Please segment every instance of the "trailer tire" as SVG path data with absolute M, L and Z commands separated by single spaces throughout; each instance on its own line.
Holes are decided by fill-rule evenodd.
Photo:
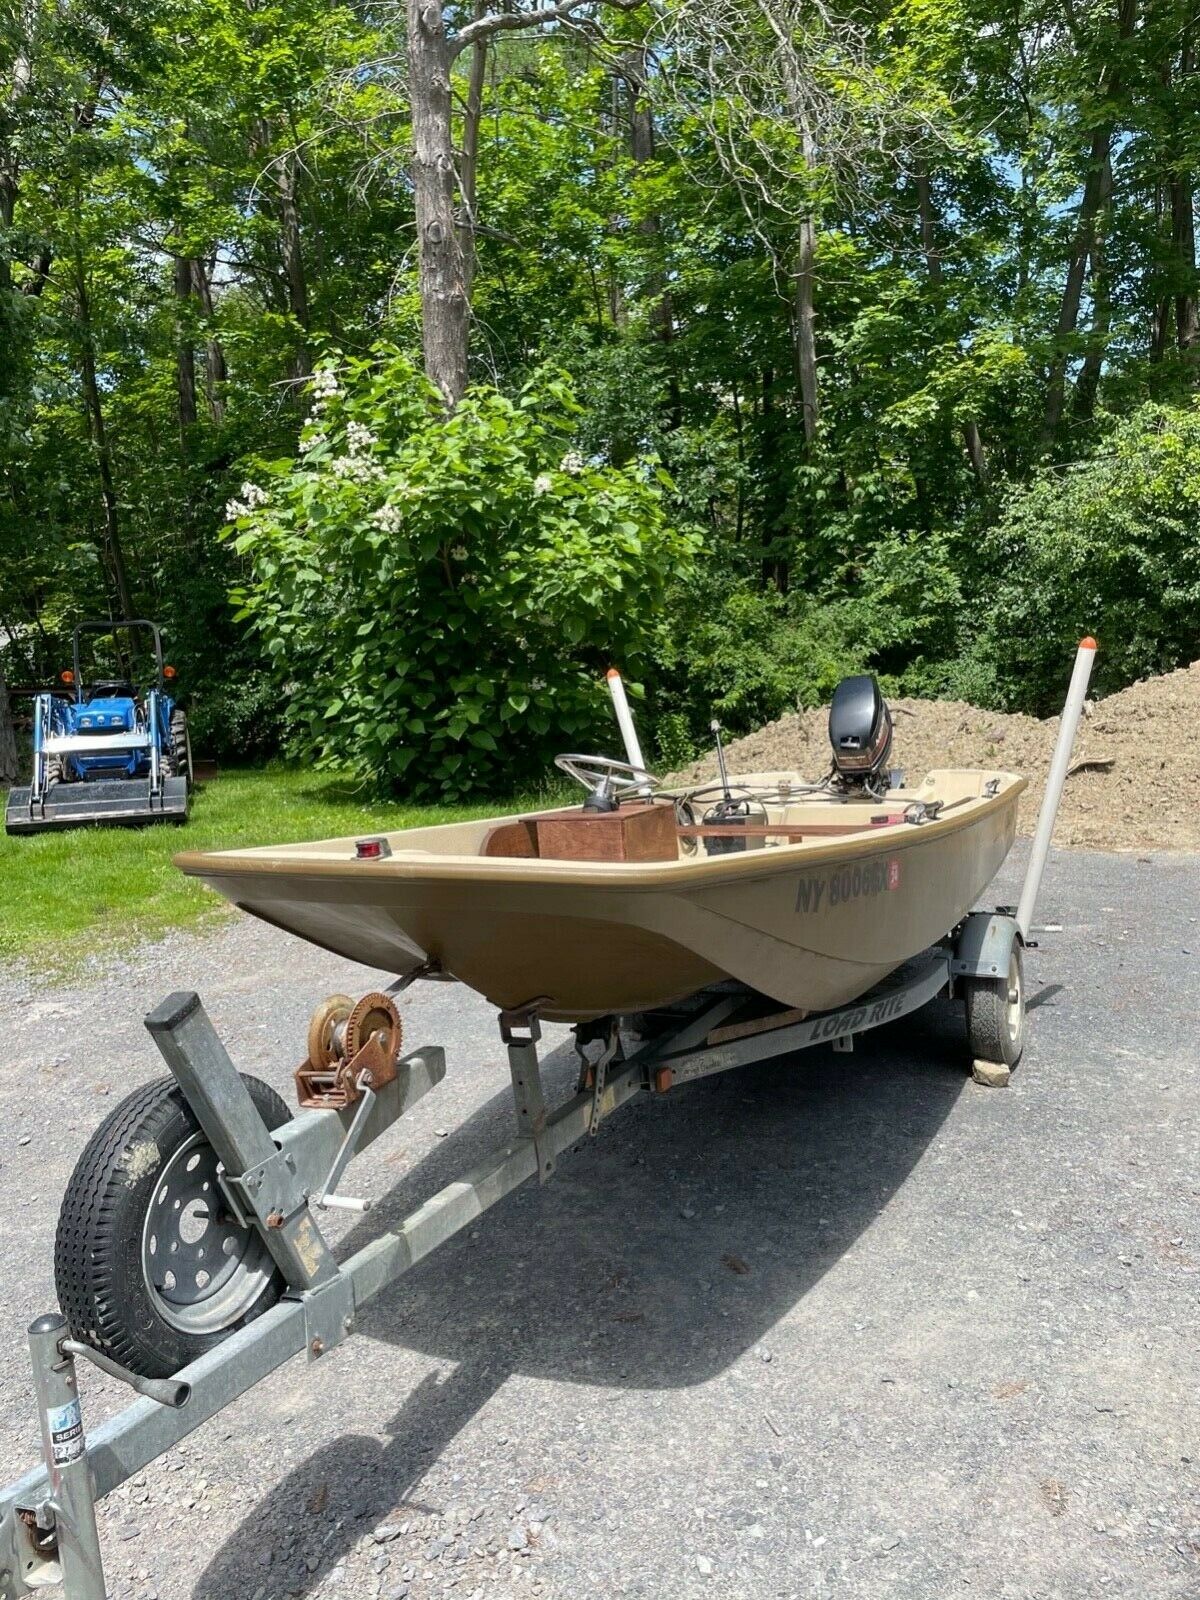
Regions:
M 169 1376 L 276 1303 L 285 1284 L 256 1228 L 242 1229 L 232 1218 L 204 1211 L 208 1194 L 221 1203 L 215 1180 L 216 1157 L 177 1084 L 168 1077 L 134 1091 L 111 1112 L 86 1145 L 67 1186 L 55 1235 L 55 1280 L 59 1303 L 73 1335 L 148 1378 Z M 289 1120 L 292 1113 L 277 1093 L 258 1078 L 242 1075 L 252 1100 L 270 1130 Z M 151 1269 L 164 1274 L 162 1284 L 152 1282 Z M 178 1279 L 165 1263 L 180 1265 Z
M 1007 975 L 1002 978 L 969 978 L 964 981 L 966 1021 L 968 1044 L 972 1058 L 997 1063 L 1012 1068 L 1019 1062 L 1024 1045 L 1025 1015 L 1022 954 L 1019 942 L 1014 940 Z

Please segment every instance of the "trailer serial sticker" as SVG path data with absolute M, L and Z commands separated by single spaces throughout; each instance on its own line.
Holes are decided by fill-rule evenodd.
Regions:
M 64 1406 L 48 1408 L 46 1416 L 52 1451 L 53 1460 L 56 1465 L 63 1465 L 79 1458 L 84 1453 L 84 1439 L 80 1400 L 74 1399 Z
M 825 874 L 811 874 L 800 880 L 797 888 L 796 913 L 816 912 L 824 906 L 833 907 L 845 902 L 899 889 L 901 879 L 901 867 L 898 857 L 841 867 Z

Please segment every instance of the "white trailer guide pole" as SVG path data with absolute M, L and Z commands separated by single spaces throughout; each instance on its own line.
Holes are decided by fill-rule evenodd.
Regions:
M 1079 722 L 1081 717 L 1095 659 L 1096 641 L 1089 636 L 1080 641 L 1053 754 L 1016 916 L 1022 940 L 1028 938 Z
M 628 763 L 642 773 L 647 771 L 636 729 L 626 696 L 620 672 L 613 667 L 607 671 L 607 683 L 625 748 Z M 649 784 L 640 785 L 638 793 L 649 794 Z

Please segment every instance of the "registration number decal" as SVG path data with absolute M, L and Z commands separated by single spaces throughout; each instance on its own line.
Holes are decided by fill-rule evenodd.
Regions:
M 796 913 L 814 912 L 854 900 L 896 890 L 901 884 L 901 864 L 897 857 L 841 867 L 824 874 L 811 874 L 800 880 L 797 888 Z

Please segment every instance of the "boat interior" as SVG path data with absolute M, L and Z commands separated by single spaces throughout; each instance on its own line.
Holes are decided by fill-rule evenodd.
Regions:
M 874 797 L 855 790 L 845 794 L 805 781 L 792 771 L 730 776 L 727 795 L 720 784 L 656 791 L 647 797 L 630 795 L 606 811 L 582 805 L 513 816 L 420 827 L 363 840 L 342 839 L 237 851 L 237 855 L 326 860 L 446 857 L 629 863 L 694 862 L 697 858 L 760 849 L 777 850 L 885 829 L 932 822 L 986 802 L 1018 780 L 1010 774 L 956 769 L 931 772 L 918 786 L 889 789 Z

